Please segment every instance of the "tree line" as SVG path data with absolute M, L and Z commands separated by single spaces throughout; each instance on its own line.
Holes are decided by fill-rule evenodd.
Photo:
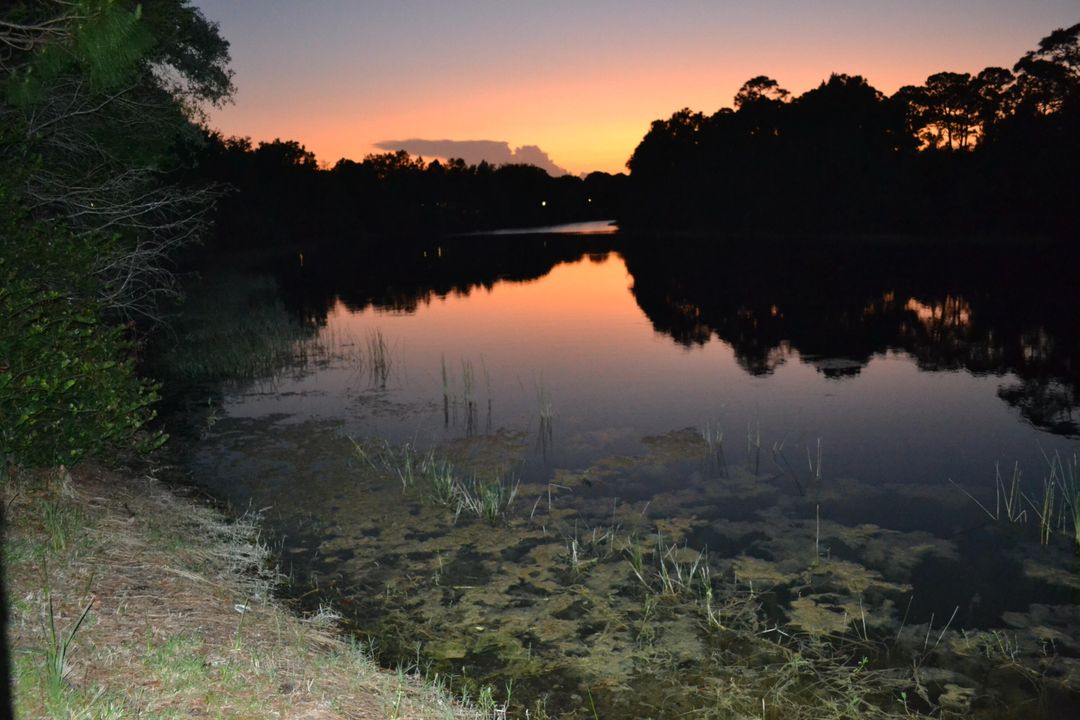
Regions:
M 1080 193 L 1080 23 L 1051 33 L 1011 68 L 989 67 L 976 74 L 940 71 L 918 86 L 906 86 L 887 97 L 858 75 L 835 74 L 813 89 L 795 98 L 774 79 L 759 75 L 745 83 L 734 99 L 734 106 L 709 115 L 684 109 L 653 123 L 628 162 L 630 180 L 619 223 L 626 228 L 716 230 L 720 232 L 872 232 L 941 231 L 1071 232 L 1080 227 L 1072 204 Z
M 551 177 L 544 169 L 524 164 L 493 165 L 485 162 L 470 166 L 460 159 L 426 161 L 403 151 L 367 155 L 362 161 L 342 159 L 330 168 L 321 168 L 314 154 L 297 141 L 280 139 L 255 144 L 248 138 L 209 133 L 195 160 L 201 178 L 228 188 L 217 209 L 215 243 L 219 246 L 278 246 L 312 239 L 335 240 L 345 243 L 363 242 L 365 238 L 465 232 L 505 227 L 540 226 L 580 220 L 612 217 L 624 177 L 595 172 L 584 178 L 571 176 Z

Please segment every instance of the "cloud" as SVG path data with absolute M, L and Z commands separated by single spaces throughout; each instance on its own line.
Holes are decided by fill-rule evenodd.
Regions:
M 503 141 L 481 140 L 432 140 L 415 138 L 404 140 L 388 140 L 375 143 L 375 147 L 383 150 L 392 151 L 404 150 L 412 155 L 442 158 L 459 158 L 472 165 L 485 161 L 494 165 L 517 163 L 532 164 L 545 170 L 554 177 L 570 174 L 567 170 L 556 165 L 544 150 L 534 145 L 525 145 L 512 150 L 509 143 Z

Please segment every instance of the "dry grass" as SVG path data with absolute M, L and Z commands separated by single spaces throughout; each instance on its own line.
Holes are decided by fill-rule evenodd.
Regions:
M 18 717 L 445 718 L 478 717 L 410 674 L 383 671 L 359 648 L 339 638 L 328 615 L 305 619 L 292 614 L 269 595 L 276 578 L 267 568 L 268 551 L 259 542 L 254 521 L 227 522 L 216 511 L 190 498 L 179 497 L 154 479 L 126 477 L 85 465 L 69 475 L 23 475 L 2 484 L 6 531 L 4 560 L 15 705 Z M 89 603 L 90 611 L 70 644 L 60 681 L 51 683 L 45 663 L 50 595 L 57 629 L 63 637 Z

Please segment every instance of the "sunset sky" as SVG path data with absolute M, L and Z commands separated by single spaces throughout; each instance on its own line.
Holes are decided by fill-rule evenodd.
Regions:
M 730 104 L 735 92 L 751 76 L 766 74 L 797 95 L 817 85 L 832 72 L 859 74 L 887 94 L 939 71 L 975 72 L 989 65 L 1009 66 L 1053 29 L 1080 22 L 1079 0 L 766 0 L 750 2 L 671 0 L 546 0 L 538 3 L 513 0 L 394 0 L 359 2 L 351 0 L 194 0 L 230 42 L 237 89 L 234 103 L 211 113 L 210 124 L 227 135 L 248 135 L 255 141 L 279 138 L 301 141 L 324 164 L 386 150 L 408 139 L 481 141 L 504 151 L 490 161 L 535 160 L 537 146 L 559 167 L 575 174 L 597 170 L 619 172 L 652 121 L 685 107 L 709 113 Z M 426 142 L 424 157 L 433 158 L 435 145 Z

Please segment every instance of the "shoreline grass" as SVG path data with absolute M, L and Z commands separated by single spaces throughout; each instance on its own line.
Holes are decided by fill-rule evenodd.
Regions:
M 82 465 L 70 472 L 17 472 L 0 486 L 5 512 L 4 564 L 15 717 L 160 718 L 184 716 L 346 718 L 478 718 L 479 711 L 455 702 L 413 674 L 381 670 L 366 649 L 338 637 L 335 612 L 325 612 L 300 618 L 272 596 L 279 576 L 269 565 L 270 551 L 259 539 L 257 518 L 248 516 L 232 522 L 192 497 L 179 496 L 159 481 Z

